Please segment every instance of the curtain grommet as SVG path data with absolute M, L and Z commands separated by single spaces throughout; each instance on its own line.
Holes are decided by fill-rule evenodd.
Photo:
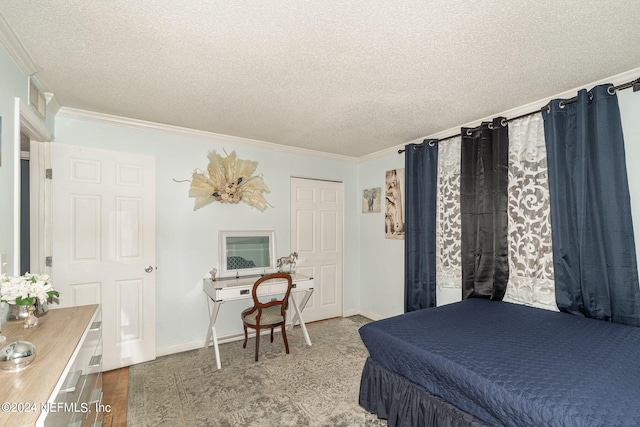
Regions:
M 560 109 L 564 109 L 566 104 L 562 101 L 559 102 L 559 107 Z
M 435 142 L 436 141 L 432 140 L 429 142 L 429 146 L 433 147 L 434 145 L 435 147 Z
M 613 86 L 609 86 L 607 89 L 607 93 L 610 95 L 615 95 L 616 91 L 615 87 Z

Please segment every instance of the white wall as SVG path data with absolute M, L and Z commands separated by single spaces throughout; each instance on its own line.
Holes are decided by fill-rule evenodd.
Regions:
M 380 213 L 360 213 L 360 227 L 359 232 L 361 251 L 360 277 L 361 309 L 363 314 L 373 319 L 387 317 L 404 312 L 404 240 L 386 239 L 384 231 L 385 223 L 384 202 L 385 180 L 385 171 L 405 167 L 404 155 L 400 155 L 395 151 L 383 156 L 364 161 L 360 164 L 359 173 L 360 195 L 365 188 L 381 187 L 382 193 L 382 204 Z
M 256 148 L 177 134 L 171 132 L 102 123 L 61 116 L 56 119 L 56 143 L 70 144 L 152 155 L 156 157 L 157 203 L 157 345 L 160 354 L 182 349 L 186 346 L 202 345 L 208 325 L 208 314 L 205 295 L 202 290 L 202 279 L 211 267 L 218 263 L 218 249 L 217 234 L 219 229 L 274 229 L 276 233 L 276 256 L 282 256 L 290 254 L 290 176 L 343 181 L 345 191 L 344 240 L 344 310 L 348 312 L 360 308 L 358 216 L 355 212 L 359 209 L 357 162 L 333 160 Z M 239 158 L 259 161 L 257 173 L 261 173 L 270 190 L 265 199 L 273 206 L 261 212 L 243 203 L 236 205 L 214 203 L 193 212 L 193 199 L 188 197 L 189 183 L 177 183 L 172 180 L 189 179 L 194 169 L 205 169 L 208 163 L 207 152 L 214 149 L 219 153 L 235 151 Z M 224 303 L 221 308 L 217 330 L 220 337 L 243 332 L 239 312 L 249 303 L 245 301 Z
M 14 177 L 16 170 L 16 156 L 20 155 L 16 148 L 16 139 L 19 135 L 15 128 L 16 119 L 15 108 L 15 97 L 26 99 L 27 93 L 27 78 L 0 43 L 0 116 L 2 120 L 2 130 L 0 136 L 1 151 L 0 180 L 0 254 L 7 254 L 7 270 L 9 274 L 13 274 L 13 267 L 16 255 L 14 249 L 15 245 L 14 232 L 14 213 L 15 181 Z

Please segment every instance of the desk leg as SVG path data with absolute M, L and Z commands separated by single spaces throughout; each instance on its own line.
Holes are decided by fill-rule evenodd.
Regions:
M 291 323 L 289 327 L 290 331 L 296 323 L 299 322 L 306 342 L 308 346 L 312 345 L 307 329 L 302 316 L 302 312 L 306 305 L 313 292 L 313 289 L 306 290 L 299 307 L 293 295 L 290 296 L 290 302 L 292 303 L 294 310 L 294 315 Z
M 207 297 L 208 302 L 208 306 L 210 314 L 210 321 L 205 341 L 204 348 L 208 348 L 210 344 L 212 337 L 213 339 L 214 351 L 215 353 L 217 369 L 221 369 L 221 365 L 218 342 L 217 335 L 215 328 L 215 325 L 220 305 L 221 305 L 222 301 L 215 301 L 213 305 L 213 310 L 211 307 L 212 300 Z

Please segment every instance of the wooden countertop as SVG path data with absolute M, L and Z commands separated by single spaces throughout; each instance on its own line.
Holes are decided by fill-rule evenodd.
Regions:
M 98 305 L 83 306 L 55 309 L 51 309 L 43 315 L 38 316 L 39 323 L 35 328 L 24 329 L 22 320 L 8 321 L 2 325 L 2 333 L 7 339 L 0 344 L 0 348 L 14 341 L 28 341 L 34 344 L 36 348 L 36 358 L 27 368 L 19 372 L 11 372 L 0 369 L 0 405 L 4 404 L 0 413 L 0 425 L 7 426 L 34 425 L 41 411 L 41 405 L 47 402 L 96 310 Z M 4 402 L 19 404 L 36 404 L 36 411 L 17 412 L 16 404 L 12 409 L 16 412 L 5 412 L 8 406 Z

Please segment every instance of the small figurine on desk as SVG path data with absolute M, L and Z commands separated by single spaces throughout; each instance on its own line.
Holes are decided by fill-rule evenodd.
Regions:
M 294 274 L 295 272 L 296 261 L 298 257 L 298 256 L 297 252 L 293 252 L 287 257 L 282 257 L 277 259 L 277 267 L 279 272 L 283 272 L 283 267 L 288 264 L 289 266 L 289 273 Z
M 216 280 L 216 276 L 217 270 L 214 266 L 209 272 L 211 277 L 211 280 L 214 281 Z

